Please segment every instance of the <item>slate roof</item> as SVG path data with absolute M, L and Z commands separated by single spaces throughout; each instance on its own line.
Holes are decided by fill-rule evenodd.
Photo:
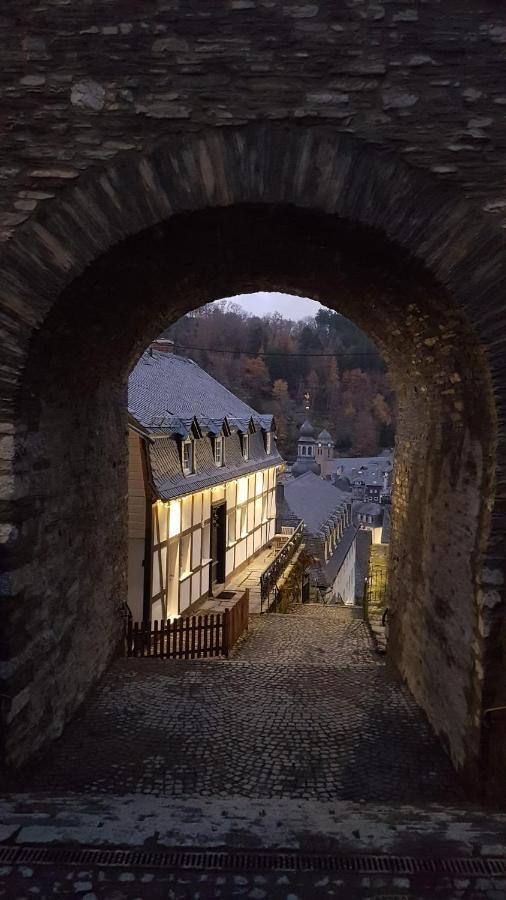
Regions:
M 233 434 L 227 439 L 225 447 L 225 464 L 219 467 L 215 464 L 213 450 L 210 439 L 205 437 L 195 443 L 195 473 L 186 476 L 182 470 L 178 442 L 172 437 L 152 441 L 148 447 L 153 485 L 159 499 L 167 500 L 183 496 L 265 468 L 282 464 L 282 459 L 275 448 L 270 455 L 266 454 L 262 433 L 258 432 L 250 436 L 249 460 L 244 460 L 242 455 L 239 434 Z
M 129 377 L 128 394 L 128 406 L 131 419 L 147 439 L 152 485 L 159 499 L 169 499 L 182 496 L 270 466 L 279 465 L 283 462 L 273 440 L 271 454 L 266 453 L 263 432 L 274 430 L 275 426 L 272 415 L 260 414 L 229 391 L 190 359 L 153 350 L 144 353 Z M 190 436 L 194 437 L 194 474 L 184 475 L 181 465 L 180 441 Z M 218 467 L 215 463 L 212 437 L 224 435 L 224 464 Z M 240 435 L 249 432 L 249 451 L 247 460 L 243 458 Z
M 307 552 L 314 557 L 315 562 L 310 569 L 313 581 L 321 586 L 331 586 L 349 551 L 358 530 L 354 524 L 349 524 L 345 529 L 332 555 L 325 562 L 324 553 L 325 534 L 329 523 L 333 523 L 333 517 L 343 516 L 350 503 L 350 497 L 329 482 L 310 472 L 295 478 L 283 479 L 283 499 L 278 504 L 278 513 L 283 524 L 293 524 L 300 520 L 304 520 Z
M 384 507 L 373 501 L 359 501 L 353 503 L 353 513 L 364 515 L 369 515 L 373 517 L 378 517 L 382 518 L 383 516 Z
M 155 418 L 173 416 L 186 419 L 195 417 L 199 420 L 220 419 L 227 417 L 248 421 L 252 418 L 265 421 L 271 417 L 260 416 L 256 411 L 237 397 L 202 369 L 191 359 L 149 349 L 143 354 L 130 375 L 128 389 L 128 404 L 130 413 L 142 424 L 148 426 Z
M 328 560 L 325 566 L 321 567 L 323 578 L 323 582 L 330 586 L 332 585 L 349 551 L 352 544 L 358 533 L 358 528 L 351 523 L 345 530 L 333 553 Z
M 334 486 L 330 481 L 323 479 L 311 472 L 307 472 L 297 478 L 287 479 L 284 484 L 284 494 L 286 502 L 294 514 L 304 521 L 308 531 L 315 534 L 319 532 L 331 516 L 349 500 L 349 496 Z
M 389 451 L 383 451 L 381 455 L 367 458 L 356 458 L 352 457 L 334 458 L 330 463 L 330 469 L 332 473 L 337 473 L 342 466 L 341 477 L 347 477 L 352 481 L 358 478 L 362 480 L 367 484 L 383 484 L 383 471 L 391 471 L 393 464 L 393 454 Z M 363 468 L 363 472 L 358 471 Z

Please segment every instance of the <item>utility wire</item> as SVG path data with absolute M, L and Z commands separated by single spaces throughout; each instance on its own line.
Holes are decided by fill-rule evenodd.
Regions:
M 312 358 L 316 357 L 323 358 L 334 358 L 338 359 L 360 357 L 371 357 L 377 359 L 382 360 L 380 354 L 376 352 L 357 351 L 348 353 L 342 353 L 338 351 L 327 353 L 274 352 L 276 351 L 252 353 L 241 350 L 214 348 L 199 347 L 187 346 L 178 342 L 174 342 L 175 349 L 199 352 L 230 354 L 238 354 L 253 357 L 261 357 L 265 358 L 272 357 L 289 357 Z

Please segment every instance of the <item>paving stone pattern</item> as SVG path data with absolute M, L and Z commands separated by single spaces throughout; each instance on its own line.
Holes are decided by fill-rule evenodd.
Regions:
M 80 897 L 84 900 L 96 900 L 101 897 L 110 900 L 148 900 L 152 898 L 171 900 L 214 900 L 241 897 L 253 900 L 317 900 L 334 897 L 361 900 L 479 900 L 505 900 L 504 887 L 500 881 L 489 878 L 436 878 L 432 875 L 403 877 L 294 872 L 282 872 L 261 874 L 224 872 L 219 874 L 187 871 L 165 872 L 150 870 L 105 868 L 101 869 L 83 869 L 18 866 L 0 868 L 0 896 L 5 896 L 12 900 L 25 900 L 37 896 L 43 900 L 50 900 L 54 897 Z
M 201 661 L 117 660 L 77 718 L 45 757 L 21 775 L 15 790 L 130 793 L 139 792 L 161 796 L 237 795 L 255 798 L 287 797 L 320 800 L 342 799 L 375 801 L 454 800 L 460 795 L 450 764 L 408 692 L 387 673 L 386 667 L 374 651 L 365 625 L 359 621 L 343 621 L 340 610 L 319 606 L 297 614 L 254 617 L 249 633 L 232 660 Z

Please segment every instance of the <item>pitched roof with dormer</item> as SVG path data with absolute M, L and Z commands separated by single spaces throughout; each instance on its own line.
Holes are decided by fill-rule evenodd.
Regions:
M 265 433 L 276 431 L 272 415 L 260 414 L 219 383 L 190 359 L 150 349 L 144 353 L 130 375 L 128 386 L 128 403 L 130 422 L 146 439 L 152 485 L 157 496 L 165 500 L 206 488 L 269 466 L 280 465 L 283 461 L 273 441 L 270 454 L 266 450 Z M 180 441 L 192 437 L 195 442 L 195 472 L 184 475 L 181 464 Z M 212 440 L 219 436 L 226 437 L 224 464 L 217 467 L 214 458 Z M 248 459 L 244 459 L 241 447 L 241 435 L 249 435 Z

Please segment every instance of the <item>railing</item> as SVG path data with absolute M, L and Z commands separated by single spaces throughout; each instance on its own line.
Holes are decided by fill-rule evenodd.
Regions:
M 233 647 L 248 626 L 249 604 L 249 593 L 247 589 L 232 607 L 217 613 L 180 618 L 171 622 L 160 621 L 136 622 L 128 619 L 125 637 L 127 657 L 153 657 L 171 659 L 195 659 L 222 656 L 228 656 Z
M 290 561 L 297 551 L 303 541 L 304 531 L 304 524 L 302 520 L 294 530 L 291 535 L 273 561 L 263 573 L 260 579 L 261 609 L 263 611 L 263 602 L 268 599 L 272 591 L 276 589 L 277 582 Z

